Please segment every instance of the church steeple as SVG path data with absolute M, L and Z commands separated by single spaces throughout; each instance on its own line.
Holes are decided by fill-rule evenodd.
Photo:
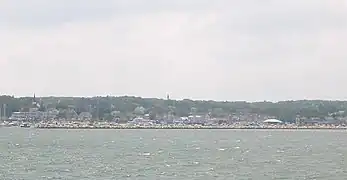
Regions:
M 32 104 L 36 109 L 37 106 L 36 95 L 35 92 L 32 100 Z

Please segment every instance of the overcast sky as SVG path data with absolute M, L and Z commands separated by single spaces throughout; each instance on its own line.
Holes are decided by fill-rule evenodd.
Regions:
M 8 94 L 18 96 L 27 96 L 35 93 L 39 96 L 57 95 L 62 96 L 130 95 L 165 98 L 168 92 L 172 98 L 212 99 L 217 100 L 245 100 L 250 101 L 269 100 L 273 101 L 292 99 L 347 99 L 347 0 L 191 0 L 83 0 L 43 0 L 2 0 L 0 6 L 0 75 L 1 79 L 0 94 Z

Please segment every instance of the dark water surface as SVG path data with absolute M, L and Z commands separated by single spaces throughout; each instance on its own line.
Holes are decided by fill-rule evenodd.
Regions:
M 214 179 L 252 179 L 259 180 L 282 179 L 308 179 L 343 180 L 347 178 L 347 131 L 311 130 L 304 131 L 276 130 L 48 130 L 17 128 L 0 128 L 0 180 L 13 180 L 68 179 L 75 180 L 145 179 Z

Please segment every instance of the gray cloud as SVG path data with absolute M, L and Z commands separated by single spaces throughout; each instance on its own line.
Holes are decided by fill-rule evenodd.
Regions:
M 35 0 L 28 1 L 18 0 L 6 0 L 4 4 L 0 8 L 0 18 L 1 22 L 4 22 L 13 26 L 41 27 L 45 27 L 64 23 L 68 22 L 81 21 L 88 21 L 97 19 L 106 18 L 111 16 L 113 12 L 113 6 L 112 0 L 104 0 L 99 2 L 91 0 L 86 0 L 82 3 L 78 0 L 61 0 L 57 1 Z
M 150 0 L 152 1 L 133 0 L 129 1 L 113 0 L 106 0 L 100 1 L 90 0 L 86 0 L 82 3 L 78 0 L 63 0 L 57 1 L 35 0 L 30 1 L 16 0 L 7 0 L 0 8 L 0 18 L 1 22 L 17 26 L 48 26 L 77 21 L 84 21 L 99 20 L 103 18 L 109 18 L 113 16 L 138 16 L 150 13 L 156 13 L 172 11 L 178 12 L 179 11 L 203 11 L 209 8 L 210 4 L 208 0 L 194 1 L 187 2 L 182 0 L 174 1 L 175 2 L 168 1 Z
M 174 98 L 188 98 L 230 100 L 275 100 L 309 98 L 346 98 L 347 87 L 340 83 L 346 75 L 344 68 L 347 64 L 347 54 L 344 50 L 347 44 L 347 6 L 341 1 L 310 0 L 302 1 L 296 0 L 292 1 L 270 0 L 261 2 L 256 0 L 240 1 L 221 0 L 213 1 L 204 0 L 176 1 L 151 0 L 145 1 L 136 0 L 122 1 L 86 1 L 82 4 L 76 0 L 47 2 L 43 0 L 26 1 L 22 0 L 8 0 L 0 8 L 0 48 L 4 53 L 0 53 L 0 75 L 8 77 L 4 80 L 7 86 L 0 86 L 0 92 L 19 95 L 30 95 L 34 92 L 43 95 L 97 95 L 106 94 L 121 95 L 125 94 L 145 96 L 165 97 L 166 92 L 170 92 Z

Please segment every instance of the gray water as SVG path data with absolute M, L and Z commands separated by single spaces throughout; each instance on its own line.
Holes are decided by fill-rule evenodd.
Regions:
M 347 166 L 346 162 L 347 148 L 347 131 L 333 131 L 325 130 L 317 131 L 243 130 L 108 130 L 45 130 L 18 128 L 0 128 L 0 179 L 9 180 L 69 179 L 78 180 L 143 179 L 214 179 L 254 179 L 258 180 L 281 179 L 317 179 L 342 180 L 347 178 Z

